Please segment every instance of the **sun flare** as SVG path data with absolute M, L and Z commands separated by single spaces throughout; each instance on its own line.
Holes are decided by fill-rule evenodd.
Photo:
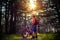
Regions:
M 33 10 L 36 6 L 35 3 L 36 0 L 30 0 L 29 3 L 29 8 Z

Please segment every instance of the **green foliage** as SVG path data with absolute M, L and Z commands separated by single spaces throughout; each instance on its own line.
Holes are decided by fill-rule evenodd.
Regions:
M 54 37 L 57 35 L 55 34 L 39 34 L 37 40 L 50 40 L 54 40 Z M 2 37 L 1 36 L 2 39 L 0 40 L 22 40 L 22 37 L 17 35 L 11 34 L 13 35 L 1 35 Z M 37 38 L 33 39 L 31 40 L 36 40 L 36 39 Z

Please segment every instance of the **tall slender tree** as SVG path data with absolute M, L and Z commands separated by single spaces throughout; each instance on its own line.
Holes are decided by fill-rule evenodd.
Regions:
M 0 19 L 2 16 L 2 0 L 0 0 Z M 0 22 L 1 27 L 0 25 L 0 32 L 2 32 L 2 27 L 1 29 L 2 26 Z M 1 23 L 1 18 L 0 21 Z

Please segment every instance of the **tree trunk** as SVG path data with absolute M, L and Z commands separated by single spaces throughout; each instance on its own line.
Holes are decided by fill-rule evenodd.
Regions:
M 2 17 L 1 19 L 2 15 L 2 1 L 0 0 L 0 19 L 1 17 L 0 21 L 1 23 L 1 21 Z M 2 26 L 0 22 L 1 27 L 0 25 L 0 32 L 2 32 Z

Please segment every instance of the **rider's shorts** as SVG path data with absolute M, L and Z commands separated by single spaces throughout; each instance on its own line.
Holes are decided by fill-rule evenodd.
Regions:
M 36 26 L 33 26 L 32 29 L 32 31 L 36 32 Z

